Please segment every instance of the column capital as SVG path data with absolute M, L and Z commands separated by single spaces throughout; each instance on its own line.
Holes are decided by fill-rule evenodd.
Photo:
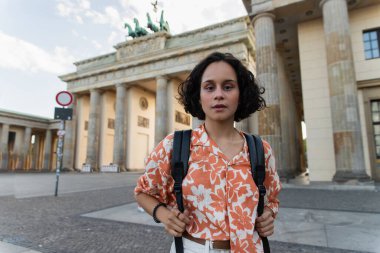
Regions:
M 333 0 L 320 0 L 319 7 L 322 8 L 323 8 L 323 5 L 328 2 Z M 347 4 L 346 0 L 338 0 L 339 1 L 345 2 L 343 3 L 346 4 L 347 7 L 348 3 Z M 352 4 L 349 5 L 352 6 Z M 334 0 L 336 1 L 338 1 L 336 0 Z M 355 5 L 354 3 L 353 5 Z
M 93 88 L 89 90 L 91 94 L 92 93 L 96 93 L 95 92 L 100 94 L 102 91 L 98 88 Z
M 165 80 L 169 80 L 170 78 L 166 75 L 158 75 L 157 77 L 156 75 L 156 80 L 164 79 Z
M 274 21 L 276 17 L 273 13 L 265 12 L 266 13 L 261 13 L 257 15 L 252 18 L 252 22 L 253 24 L 259 19 L 264 17 L 268 17 L 272 19 Z
M 117 88 L 122 88 L 120 87 L 126 88 L 126 83 L 122 82 L 120 83 L 116 83 L 115 86 Z
M 331 0 L 321 0 L 319 4 L 319 7 L 322 8 L 323 8 L 323 5 L 327 2 Z

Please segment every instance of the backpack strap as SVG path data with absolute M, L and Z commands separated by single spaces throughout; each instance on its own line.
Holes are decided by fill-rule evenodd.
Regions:
M 179 211 L 182 212 L 184 211 L 183 199 L 182 188 L 182 182 L 187 174 L 188 168 L 188 163 L 190 152 L 191 130 L 187 130 L 183 131 L 175 131 L 174 135 L 173 146 L 172 158 L 171 163 L 171 173 L 174 180 L 174 191 Z M 182 237 L 175 237 L 175 245 L 177 253 L 184 253 L 183 246 Z
M 265 155 L 264 150 L 263 143 L 260 137 L 258 136 L 252 135 L 253 138 L 255 142 L 256 150 L 256 154 L 258 161 L 256 165 L 257 171 L 254 175 L 255 175 L 254 179 L 259 191 L 259 200 L 258 213 L 260 217 L 263 212 L 264 208 L 264 197 L 266 193 L 266 189 L 264 185 L 265 175 Z
M 253 135 L 244 134 L 247 141 L 251 166 L 251 173 L 254 179 L 255 183 L 258 188 L 259 194 L 259 199 L 257 211 L 258 217 L 262 215 L 264 208 L 264 197 L 266 193 L 266 189 L 264 185 L 265 175 L 265 154 L 262 140 L 259 136 Z M 267 237 L 261 237 L 263 243 L 264 253 L 270 253 L 269 241 L 268 241 Z M 256 167 L 256 172 L 255 170 Z

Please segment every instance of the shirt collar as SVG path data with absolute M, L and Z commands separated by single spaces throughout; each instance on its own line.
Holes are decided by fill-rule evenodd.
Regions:
M 193 130 L 194 133 L 192 143 L 195 146 L 210 146 L 210 140 L 208 135 L 205 129 L 205 127 L 204 123 L 202 124 Z
M 194 129 L 193 130 L 194 133 L 192 143 L 195 146 L 210 146 L 210 139 L 207 133 L 205 128 L 205 124 L 204 123 Z M 247 151 L 248 146 L 247 145 L 246 141 L 245 139 L 244 146 L 244 151 Z M 245 137 L 243 132 L 237 129 L 237 130 L 241 136 Z

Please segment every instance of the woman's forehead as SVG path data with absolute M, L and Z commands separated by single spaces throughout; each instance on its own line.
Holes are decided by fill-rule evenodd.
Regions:
M 237 80 L 235 71 L 232 67 L 232 66 L 227 63 L 223 61 L 217 61 L 219 62 L 214 62 L 208 65 L 203 73 L 202 78 L 202 82 L 204 82 L 210 80 L 217 80 L 221 79 L 228 80 Z

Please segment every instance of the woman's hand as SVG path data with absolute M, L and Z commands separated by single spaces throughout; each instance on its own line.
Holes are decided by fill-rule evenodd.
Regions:
M 186 209 L 182 214 L 178 209 L 174 208 L 170 210 L 168 208 L 160 207 L 157 211 L 157 216 L 159 220 L 164 224 L 166 232 L 173 236 L 178 237 L 182 236 L 182 234 L 185 230 L 186 226 L 190 223 L 189 213 Z
M 273 213 L 271 209 L 267 207 L 264 207 L 264 209 L 263 213 L 260 217 L 256 218 L 256 230 L 258 231 L 259 235 L 263 237 L 267 237 L 273 234 L 274 232 L 274 222 Z

